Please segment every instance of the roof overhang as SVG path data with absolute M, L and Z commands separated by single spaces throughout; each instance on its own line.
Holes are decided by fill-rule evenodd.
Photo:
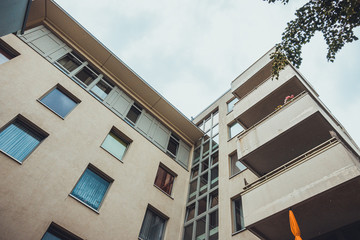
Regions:
M 43 24 L 52 30 L 56 34 L 60 36 L 65 42 L 69 43 L 72 47 L 80 52 L 85 54 L 88 59 L 97 67 L 114 79 L 128 94 L 151 111 L 153 115 L 162 121 L 176 133 L 183 137 L 188 143 L 192 144 L 203 136 L 203 132 L 199 129 L 186 117 L 162 96 L 120 59 L 75 20 L 59 6 L 54 1 L 48 0 L 35 0 L 32 4 L 29 15 L 27 24 L 27 28 L 31 28 L 38 25 Z

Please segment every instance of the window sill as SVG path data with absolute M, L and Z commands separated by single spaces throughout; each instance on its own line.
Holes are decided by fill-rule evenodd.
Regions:
M 93 211 L 98 214 L 100 214 L 98 210 L 95 209 L 81 200 L 74 196 L 75 195 L 69 194 L 70 198 L 71 197 L 80 203 L 84 205 Z
M 170 195 L 164 191 L 159 187 L 157 185 L 153 184 L 153 186 L 163 193 L 167 196 L 173 200 L 175 199 Z
M 14 161 L 21 165 L 23 164 L 23 162 L 26 158 L 22 161 L 22 162 L 16 159 L 10 155 L 5 152 L 1 150 L 0 151 L 0 152 Z
M 244 228 L 242 229 L 237 231 L 233 233 L 232 232 L 232 236 L 234 236 L 248 229 Z

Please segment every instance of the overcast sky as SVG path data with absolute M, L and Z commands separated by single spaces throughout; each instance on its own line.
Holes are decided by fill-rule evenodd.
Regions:
M 289 5 L 269 4 L 261 0 L 159 0 L 155 1 L 141 0 L 55 0 L 58 4 L 170 102 L 189 118 L 198 114 L 230 88 L 230 83 L 240 74 L 276 44 L 280 39 L 287 22 L 294 18 L 294 11 L 306 2 L 302 0 L 290 1 Z M 346 45 L 338 54 L 334 63 L 326 62 L 326 45 L 320 33 L 303 49 L 303 63 L 300 70 L 303 75 L 314 87 L 319 94 L 321 99 L 344 126 L 359 145 L 360 141 L 360 41 Z M 356 36 L 360 37 L 360 32 L 358 28 Z

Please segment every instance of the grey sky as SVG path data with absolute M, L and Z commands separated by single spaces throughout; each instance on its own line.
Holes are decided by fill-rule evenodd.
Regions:
M 288 5 L 270 4 L 261 0 L 198 0 L 160 0 L 156 1 L 134 0 L 105 0 L 101 1 L 89 0 L 55 0 L 58 4 L 128 65 L 176 107 L 188 117 L 195 116 L 230 88 L 230 83 L 234 79 L 279 41 L 287 22 L 294 18 L 294 11 L 306 2 L 302 0 L 292 1 Z M 327 63 L 326 58 L 326 45 L 320 33 L 303 49 L 303 62 L 300 71 L 315 88 L 322 100 L 349 132 L 356 142 L 360 144 L 360 128 L 358 123 L 360 118 L 360 41 L 346 45 L 338 54 L 334 63 Z M 357 36 L 360 36 L 360 30 L 357 28 Z

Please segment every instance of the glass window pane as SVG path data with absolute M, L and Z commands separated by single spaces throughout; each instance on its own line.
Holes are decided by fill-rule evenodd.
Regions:
M 204 132 L 205 132 L 209 131 L 211 127 L 211 118 L 209 118 L 205 121 L 205 125 Z
M 205 212 L 207 208 L 207 204 L 206 201 L 207 203 L 206 197 L 202 198 L 202 199 L 198 201 L 198 211 L 197 215 L 199 215 Z
M 108 188 L 110 183 L 91 170 L 87 168 L 76 185 L 71 194 L 77 198 L 91 207 L 97 210 L 99 207 Z
M 236 122 L 229 127 L 230 134 L 230 138 L 232 138 L 244 130 L 242 126 L 237 122 Z
M 197 185 L 197 181 L 195 180 L 190 183 L 189 197 L 189 201 L 191 201 L 195 199 L 196 195 Z
M 206 219 L 205 217 L 201 219 L 196 222 L 196 240 L 205 240 L 206 238 L 205 232 L 206 226 Z
M 194 156 L 193 165 L 197 163 L 200 157 L 200 147 L 194 150 Z
M 235 232 L 240 230 L 244 228 L 243 215 L 242 211 L 242 207 L 241 198 L 240 198 L 233 201 L 234 213 L 234 230 Z
M 219 134 L 215 136 L 212 138 L 212 150 L 216 149 L 218 147 L 219 143 Z
M 209 235 L 211 236 L 216 235 L 216 234 L 218 231 L 218 212 L 217 210 L 213 212 L 209 215 Z M 213 238 L 210 239 L 218 239 L 213 237 Z
M 141 112 L 138 108 L 133 105 L 130 109 L 126 116 L 127 120 L 130 120 L 130 123 L 135 125 L 139 116 L 140 116 Z
M 173 156 L 176 156 L 177 155 L 177 151 L 179 146 L 179 141 L 173 137 L 173 135 L 170 136 L 172 137 L 170 137 L 167 149 L 169 153 L 170 152 Z
M 217 126 L 213 127 L 212 132 L 212 136 L 214 136 L 219 133 L 219 125 L 215 125 Z
M 105 139 L 101 146 L 114 156 L 120 160 L 122 159 L 128 145 L 127 143 L 115 135 L 114 133 L 110 132 Z
M 59 238 L 52 234 L 48 232 L 46 232 L 42 239 L 43 240 L 61 240 L 63 239 Z
M 15 159 L 21 162 L 38 146 L 40 142 L 43 138 L 32 129 L 27 126 L 21 122 L 15 121 L 15 122 L 6 127 L 5 129 L 0 132 L 0 150 L 9 155 Z
M 208 168 L 208 163 L 209 159 L 208 158 L 204 159 L 201 163 L 201 172 L 203 172 L 207 170 Z
M 218 192 L 217 190 L 213 192 L 210 194 L 210 208 L 214 207 L 218 205 Z
M 205 157 L 209 152 L 209 141 L 207 141 L 207 142 L 203 144 L 202 158 L 203 157 Z
M 213 188 L 218 185 L 218 166 L 217 166 L 211 169 L 211 188 Z
M 192 168 L 191 179 L 192 179 L 198 176 L 199 172 L 199 166 L 194 167 Z
M 102 100 L 104 100 L 109 93 L 111 92 L 112 88 L 112 87 L 107 84 L 104 80 L 100 80 L 91 90 L 92 94 L 93 93 Z
M 219 113 L 217 112 L 213 114 L 213 126 L 214 126 L 219 123 Z
M 195 212 L 195 204 L 190 205 L 188 208 L 187 206 L 186 221 L 188 221 L 194 218 Z
M 199 193 L 200 191 L 199 195 L 201 195 L 205 193 L 206 191 L 207 193 L 208 185 L 208 173 L 206 172 L 205 174 L 201 175 L 200 180 L 200 188 Z
M 71 72 L 77 68 L 81 65 L 81 62 L 72 55 L 70 54 L 68 54 L 66 55 L 57 61 L 61 66 L 69 72 Z
M 202 122 L 197 126 L 202 130 L 204 130 L 203 127 L 204 127 Z
M 96 74 L 91 70 L 87 67 L 85 67 L 79 71 L 75 76 L 75 77 L 87 86 L 88 86 L 97 78 L 97 74 Z
M 218 154 L 216 153 L 217 154 L 213 154 L 211 157 L 211 166 L 215 165 L 218 161 Z
M 184 237 L 183 240 L 192 240 L 193 224 L 189 224 L 191 225 L 185 227 L 184 233 Z
M 238 160 L 237 153 L 236 153 L 232 155 L 231 154 L 230 159 L 231 175 L 234 175 L 246 169 L 246 166 L 244 165 Z
M 155 185 L 157 186 L 165 192 L 170 195 L 171 193 L 172 188 L 174 179 L 174 176 L 169 173 L 164 169 L 161 167 L 159 167 L 158 170 L 155 180 Z
M 148 240 L 161 240 L 163 235 L 165 224 L 165 219 L 159 216 L 148 208 L 145 216 L 144 219 L 139 236 L 140 238 Z
M 40 100 L 40 101 L 52 110 L 59 115 L 64 118 L 77 104 L 77 102 L 76 102 L 70 98 L 65 94 L 57 88 L 55 88 L 49 93 Z
M 228 110 L 228 112 L 231 112 L 232 111 L 235 104 L 236 102 L 237 104 L 238 100 L 239 99 L 235 98 L 227 104 Z

